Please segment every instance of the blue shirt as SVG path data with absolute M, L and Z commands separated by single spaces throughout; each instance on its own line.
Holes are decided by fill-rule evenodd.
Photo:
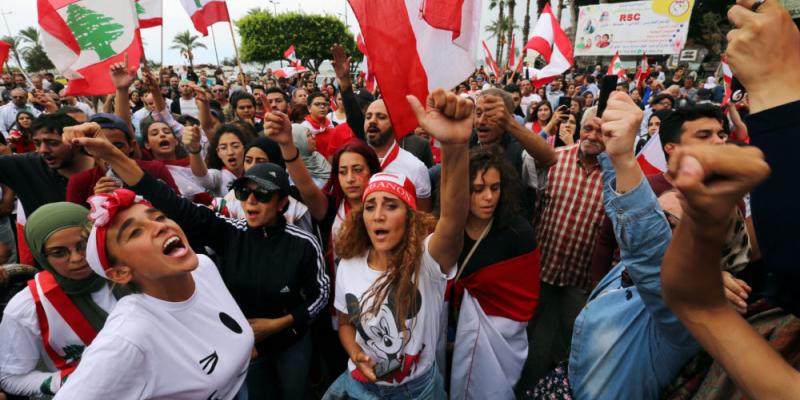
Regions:
M 620 196 L 615 190 L 615 173 L 607 155 L 602 153 L 599 160 L 603 168 L 605 210 L 613 224 L 615 235 L 620 248 L 621 260 L 601 281 L 575 321 L 569 361 L 569 381 L 576 399 L 658 399 L 661 390 L 673 381 L 678 372 L 701 349 L 691 335 L 665 304 L 661 295 L 660 268 L 664 254 L 671 239 L 671 232 L 665 217 L 649 184 L 645 178 L 632 190 Z M 624 288 L 621 276 L 626 269 L 634 284 Z

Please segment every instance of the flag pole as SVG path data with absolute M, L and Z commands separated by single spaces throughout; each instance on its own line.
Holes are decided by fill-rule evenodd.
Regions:
M 160 56 L 160 60 L 161 66 L 163 69 L 164 65 L 164 29 L 163 22 L 160 28 L 160 52 L 161 50 Z
M 239 77 L 243 88 L 247 85 L 244 78 L 244 73 L 243 69 L 239 55 L 239 52 L 235 37 L 235 33 L 233 28 L 232 21 L 230 17 L 230 13 L 227 6 L 227 2 L 225 2 L 226 11 L 228 11 L 229 20 L 228 21 L 234 49 L 235 53 L 236 61 L 240 71 Z
M 212 38 L 215 54 L 216 63 L 219 68 L 220 64 L 218 54 L 217 45 L 215 37 L 215 31 L 213 25 L 211 27 L 211 32 Z

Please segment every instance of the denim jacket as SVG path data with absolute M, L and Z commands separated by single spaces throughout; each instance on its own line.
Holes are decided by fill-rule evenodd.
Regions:
M 661 391 L 672 382 L 682 367 L 699 351 L 700 347 L 675 315 L 671 312 L 662 299 L 660 269 L 663 257 L 671 239 L 671 232 L 667 221 L 647 180 L 643 179 L 633 190 L 621 195 L 616 192 L 616 174 L 607 155 L 602 153 L 600 160 L 603 171 L 605 212 L 612 221 L 616 238 L 620 248 L 621 260 L 601 281 L 591 294 L 587 303 L 575 321 L 568 370 L 571 387 L 576 399 L 658 399 Z M 633 284 L 624 284 L 622 277 L 625 269 Z

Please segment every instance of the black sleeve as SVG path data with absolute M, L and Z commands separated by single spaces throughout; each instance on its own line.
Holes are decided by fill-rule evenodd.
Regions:
M 24 173 L 22 163 L 29 162 L 31 157 L 38 157 L 35 153 L 33 154 L 0 156 L 0 183 L 10 187 L 14 190 L 19 190 L 14 188 L 30 177 Z
M 195 204 L 186 198 L 180 197 L 165 183 L 158 181 L 148 174 L 144 174 L 139 184 L 129 188 L 153 204 L 155 208 L 161 211 L 177 223 L 192 240 L 193 245 L 208 246 L 218 253 L 223 253 L 224 237 L 227 231 L 237 229 L 233 224 L 210 209 L 204 206 Z
M 170 112 L 173 114 L 177 115 L 181 115 L 180 102 L 179 98 L 175 100 L 173 100 L 170 106 Z
M 800 100 L 751 115 L 747 119 L 748 130 L 751 138 L 751 143 L 762 150 L 772 171 L 770 177 L 752 193 L 752 217 L 758 241 L 760 245 L 764 264 L 768 278 L 768 299 L 775 305 L 786 309 L 795 315 L 800 315 L 800 291 L 795 287 L 800 280 L 800 270 L 797 266 L 796 248 L 800 248 L 800 235 L 788 233 L 800 228 L 800 215 L 797 211 L 797 182 L 800 182 L 800 170 L 796 165 L 796 155 L 793 150 L 800 124 Z
M 304 300 L 294 308 L 290 312 L 294 320 L 292 326 L 306 327 L 327 306 L 330 294 L 329 278 L 326 272 L 322 249 L 315 238 L 295 227 L 287 226 L 286 230 L 293 230 L 293 234 L 306 242 L 299 266 L 299 273 L 302 278 L 302 291 L 304 295 Z
M 366 141 L 366 138 L 364 130 L 364 125 L 365 119 L 351 86 L 350 89 L 341 91 L 343 105 L 344 107 L 348 125 L 356 136 L 362 141 Z

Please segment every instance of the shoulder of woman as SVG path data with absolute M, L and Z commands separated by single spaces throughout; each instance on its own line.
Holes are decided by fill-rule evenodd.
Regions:
M 36 323 L 37 320 L 34 300 L 29 288 L 27 286 L 12 297 L 6 306 L 3 312 L 3 319 L 10 318 L 15 320 L 19 323 L 27 325 L 26 322 L 31 322 Z

